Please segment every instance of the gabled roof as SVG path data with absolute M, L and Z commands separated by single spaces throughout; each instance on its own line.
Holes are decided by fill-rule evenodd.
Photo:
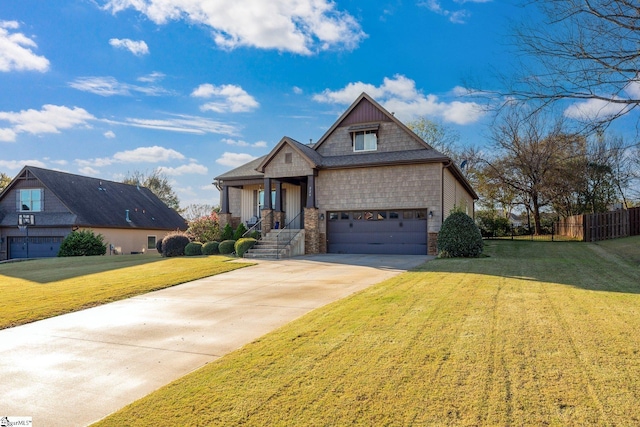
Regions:
M 43 221 L 38 220 L 37 225 L 61 225 L 60 221 L 62 217 L 67 225 L 89 227 L 175 230 L 186 228 L 186 221 L 177 212 L 170 208 L 148 189 L 143 187 L 83 176 L 30 166 L 26 166 L 0 195 L 0 199 L 6 195 L 20 178 L 29 174 L 38 179 L 45 189 L 57 197 L 68 209 L 69 213 L 47 213 L 47 196 L 45 191 L 44 211 L 35 214 Z M 3 218 L 3 224 L 14 215 L 10 213 Z M 11 225 L 17 224 L 17 213 L 15 213 L 16 222 Z M 129 212 L 127 220 L 127 209 Z
M 264 157 L 261 163 L 256 168 L 257 171 L 263 173 L 266 166 L 277 154 L 281 150 L 283 146 L 287 145 L 291 147 L 300 155 L 305 159 L 311 168 L 316 168 L 321 165 L 323 157 L 312 148 L 301 143 L 291 138 L 285 136 L 281 140 L 268 155 Z
M 456 178 L 460 181 L 473 197 L 477 199 L 477 195 L 464 175 L 448 156 L 436 150 L 427 143 L 367 94 L 363 92 L 313 146 L 308 146 L 288 137 L 284 137 L 268 154 L 214 178 L 214 183 L 218 185 L 225 181 L 231 185 L 246 183 L 250 180 L 264 179 L 264 169 L 285 145 L 292 147 L 309 165 L 313 169 L 325 169 L 356 168 L 374 166 L 423 163 L 441 163 L 453 173 Z M 385 151 L 347 155 L 323 156 L 317 150 L 332 134 L 336 129 L 342 126 L 349 126 L 349 131 L 378 129 L 381 122 L 392 122 L 405 132 L 408 137 L 414 139 L 417 143 L 418 149 L 394 151 Z
M 341 126 L 347 117 L 363 102 L 367 102 L 373 105 L 384 118 L 388 121 L 394 122 L 397 125 L 420 144 L 429 149 L 434 149 L 430 145 L 412 131 L 404 124 L 367 94 L 364 91 L 340 117 L 314 145 L 314 150 L 317 150 L 331 135 L 337 128 Z
M 214 180 L 237 179 L 263 179 L 263 173 L 257 172 L 256 169 L 267 156 L 268 155 L 264 155 L 227 172 L 214 178 Z

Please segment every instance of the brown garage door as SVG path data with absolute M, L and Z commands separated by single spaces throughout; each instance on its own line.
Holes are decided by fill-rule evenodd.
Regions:
M 328 212 L 327 230 L 328 252 L 333 253 L 376 254 L 416 254 L 423 255 L 427 254 L 427 210 L 364 210 L 362 211 L 350 211 Z

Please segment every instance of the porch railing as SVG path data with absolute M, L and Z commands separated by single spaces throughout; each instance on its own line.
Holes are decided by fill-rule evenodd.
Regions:
M 268 215 L 264 218 L 259 218 L 257 222 L 244 233 L 243 233 L 242 237 L 246 237 L 248 236 L 255 231 L 259 232 L 260 233 L 257 239 L 259 241 L 262 237 L 262 226 L 263 220 L 267 220 L 272 219 L 274 212 L 275 211 L 272 211 L 268 213 Z
M 280 257 L 280 249 L 285 247 L 290 244 L 293 239 L 297 234 L 293 235 L 288 232 L 281 236 L 282 232 L 290 230 L 291 225 L 304 213 L 301 211 L 283 227 L 277 232 L 276 237 L 276 258 L 279 259 Z

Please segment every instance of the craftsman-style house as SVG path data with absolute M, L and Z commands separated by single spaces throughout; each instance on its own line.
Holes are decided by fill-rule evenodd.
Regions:
M 276 228 L 301 229 L 304 233 L 304 253 L 340 253 L 437 254 L 437 235 L 444 220 L 455 206 L 465 209 L 470 216 L 474 216 L 474 202 L 478 197 L 461 171 L 450 158 L 435 150 L 364 92 L 355 101 L 314 145 L 305 145 L 287 137 L 283 138 L 269 154 L 216 177 L 214 182 L 221 192 L 221 224 L 245 222 L 250 226 L 260 221 L 263 232 Z M 265 197 L 265 188 L 270 196 Z
M 156 241 L 171 231 L 186 229 L 186 222 L 178 213 L 168 207 L 154 194 L 146 188 L 30 166 L 25 166 L 0 194 L 0 259 L 52 257 L 57 255 L 61 242 L 72 230 L 91 229 L 97 234 L 102 234 L 108 246 L 107 254 L 126 254 L 156 251 Z

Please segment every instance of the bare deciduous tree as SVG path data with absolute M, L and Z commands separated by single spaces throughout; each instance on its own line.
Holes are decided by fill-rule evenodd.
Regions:
M 518 64 L 517 76 L 512 80 L 509 94 L 517 99 L 527 101 L 536 100 L 545 105 L 561 100 L 582 101 L 580 106 L 574 105 L 564 113 L 576 118 L 584 118 L 592 125 L 602 125 L 634 110 L 640 103 L 640 4 L 635 0 L 542 0 L 529 2 L 527 7 L 537 7 L 545 18 L 543 22 L 534 21 L 519 25 L 515 30 L 515 42 L 520 53 L 524 54 L 522 63 Z

